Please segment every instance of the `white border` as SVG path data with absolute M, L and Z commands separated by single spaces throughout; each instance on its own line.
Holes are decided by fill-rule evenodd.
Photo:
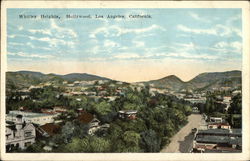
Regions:
M 200 2 L 190 1 L 166 1 L 168 2 L 160 1 L 88 1 L 36 1 L 38 2 L 30 1 L 2 1 L 1 12 L 1 52 L 1 109 L 1 154 L 0 158 L 3 160 L 92 160 L 108 160 L 112 161 L 123 160 L 226 160 L 246 160 L 250 159 L 249 150 L 250 152 L 249 143 L 249 100 L 250 96 L 249 92 L 250 76 L 249 72 L 250 68 L 249 63 L 249 43 L 250 45 L 249 36 L 250 35 L 249 28 L 249 2 L 223 1 L 204 1 Z M 114 153 L 63 153 L 5 153 L 5 123 L 5 83 L 6 59 L 6 8 L 242 8 L 243 19 L 242 17 L 243 25 L 243 55 L 242 72 L 243 108 L 243 152 L 238 154 L 232 153 L 191 154 L 183 153 L 121 153 L 123 154 Z

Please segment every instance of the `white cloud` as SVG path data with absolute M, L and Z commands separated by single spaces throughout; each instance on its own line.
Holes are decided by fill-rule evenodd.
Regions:
M 114 57 L 114 58 L 123 59 L 127 59 L 140 58 L 140 56 L 138 54 L 134 53 L 121 53 L 115 56 Z
M 97 33 L 98 34 L 102 34 L 105 37 L 117 37 L 122 35 L 125 34 L 129 33 L 140 34 L 148 32 L 155 30 L 160 30 L 165 31 L 165 28 L 162 27 L 158 25 L 153 24 L 153 25 L 143 28 L 132 28 L 134 29 L 128 28 L 123 28 L 116 25 L 101 27 L 96 29 L 92 32 L 90 33 L 89 37 L 92 38 L 96 38 Z
M 66 45 L 72 48 L 73 48 L 74 42 L 70 41 L 66 41 L 61 39 L 55 38 L 45 37 L 39 38 L 31 36 L 28 37 L 32 40 L 36 40 L 46 42 L 48 43 L 50 47 L 58 47 L 58 45 Z
M 198 14 L 193 12 L 189 12 L 188 14 L 193 18 L 198 21 L 205 22 L 207 23 L 212 22 L 206 18 L 201 18 Z
M 23 26 L 18 26 L 18 30 L 20 31 L 24 29 Z
M 111 47 L 111 48 L 115 47 L 119 47 L 120 45 L 117 43 L 113 41 L 109 40 L 105 40 L 104 43 L 104 47 Z
M 219 24 L 215 25 L 213 28 L 207 29 L 202 29 L 192 28 L 179 24 L 181 25 L 177 25 L 177 29 L 181 30 L 181 31 L 190 33 L 199 34 L 203 34 L 219 36 L 225 37 L 226 36 L 230 36 L 234 33 L 241 37 L 241 33 L 240 29 L 230 26 L 227 26 Z
M 32 47 L 30 48 L 35 48 L 35 47 L 31 42 L 27 42 L 26 45 Z
M 192 49 L 196 48 L 196 45 L 192 42 L 188 43 L 175 43 L 176 45 L 184 47 L 184 48 L 189 50 Z
M 45 55 L 33 54 L 29 54 L 21 52 L 14 53 L 8 52 L 8 55 L 17 56 L 23 57 L 34 58 L 40 58 L 45 59 L 52 58 L 55 56 L 49 55 Z
M 52 35 L 51 31 L 48 29 L 32 29 L 28 30 L 28 31 L 34 34 L 36 33 L 40 33 L 48 35 Z
M 228 42 L 222 41 L 217 43 L 213 46 L 217 49 L 223 49 L 227 51 L 231 51 L 233 50 L 235 52 L 241 53 L 242 49 L 242 45 L 241 43 L 237 41 L 231 42 L 230 43 Z
M 24 45 L 22 43 L 10 42 L 8 42 L 8 45 L 15 45 L 19 46 Z
M 69 36 L 75 38 L 78 36 L 74 30 L 73 29 L 65 28 L 61 27 L 56 24 L 55 20 L 52 19 L 51 22 L 51 29 L 55 31 L 56 32 L 56 36 L 62 38 L 66 37 L 64 36 Z
M 145 45 L 146 44 L 142 41 L 132 41 L 133 45 L 134 43 L 136 47 L 144 47 Z
M 21 37 L 27 37 L 27 35 L 17 34 L 11 34 L 13 35 L 8 35 L 8 38 L 12 38 Z
M 231 46 L 237 50 L 242 50 L 242 44 L 241 43 L 236 41 L 237 42 L 234 42 L 230 43 Z
M 227 24 L 232 25 L 234 22 L 235 21 L 241 20 L 241 14 L 239 14 L 231 17 L 227 20 Z
M 195 60 L 199 59 L 214 60 L 218 59 L 218 56 L 212 55 L 205 53 L 203 53 L 199 54 L 199 55 L 186 52 L 171 52 L 169 53 L 161 53 L 160 56 L 172 57 L 177 58 L 191 59 Z
M 183 25 L 177 25 L 177 28 L 182 31 L 187 32 L 198 34 L 207 34 L 216 35 L 217 33 L 215 29 L 194 29 L 187 27 Z
M 106 53 L 110 51 L 110 48 L 106 49 L 102 49 L 99 45 L 97 45 L 93 47 L 86 51 L 92 54 L 102 54 Z
M 15 35 L 8 35 L 9 38 L 15 38 L 17 36 Z

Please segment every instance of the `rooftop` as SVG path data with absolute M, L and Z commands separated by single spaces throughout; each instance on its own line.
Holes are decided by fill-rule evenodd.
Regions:
M 199 129 L 198 134 L 233 134 L 240 135 L 242 134 L 242 130 L 240 129 L 230 129 L 232 130 L 226 129 L 209 129 L 205 130 L 200 130 Z
M 51 114 L 37 113 L 30 112 L 16 111 L 10 111 L 9 114 L 6 115 L 9 116 L 15 117 L 19 115 L 22 115 L 24 117 L 30 117 L 31 118 L 36 117 L 51 116 Z
M 118 112 L 121 113 L 131 113 L 129 114 L 133 113 L 137 113 L 137 110 L 122 110 Z
M 204 143 L 214 143 L 219 144 L 219 143 L 223 144 L 227 143 L 225 144 L 230 144 L 230 145 L 234 144 L 241 145 L 242 143 L 242 138 L 233 137 L 225 136 L 216 136 L 206 135 L 204 136 L 198 135 L 195 140 L 199 143 L 201 142 Z

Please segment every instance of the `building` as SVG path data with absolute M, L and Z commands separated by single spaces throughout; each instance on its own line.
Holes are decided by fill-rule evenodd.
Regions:
M 68 110 L 64 107 L 59 106 L 55 106 L 54 108 L 53 106 L 53 111 L 57 113 L 63 113 L 67 111 Z
M 43 125 L 47 123 L 53 123 L 54 121 L 54 117 L 58 116 L 56 115 L 58 114 L 53 114 L 37 113 L 30 112 L 18 111 L 10 111 L 9 114 L 6 114 L 6 121 L 8 121 L 17 122 L 17 118 L 15 118 L 19 115 L 22 115 L 22 120 L 26 122 L 27 123 L 32 123 L 40 125 Z
M 227 123 L 210 123 L 207 125 L 208 129 L 231 129 L 231 126 Z
M 232 92 L 233 97 L 234 96 L 238 94 L 241 94 L 241 90 L 236 90 Z
M 51 123 L 47 123 L 47 124 L 37 127 L 36 129 L 38 132 L 40 136 L 44 136 L 46 137 L 53 136 L 59 133 L 61 129 L 61 126 L 58 124 Z
M 198 108 L 199 107 L 192 107 L 192 113 L 196 114 L 200 112 Z
M 118 117 L 124 119 L 128 119 L 132 120 L 136 119 L 137 110 L 122 110 L 118 112 Z
M 14 123 L 12 122 L 6 123 L 6 129 L 5 133 L 6 139 L 6 150 L 7 152 L 10 151 L 20 148 L 20 149 L 24 149 L 28 147 L 30 145 L 34 143 L 35 143 L 36 133 L 36 131 L 34 125 L 31 123 L 24 123 L 21 115 L 17 115 L 16 117 L 17 121 Z
M 188 101 L 192 103 L 205 103 L 206 101 L 206 97 L 202 97 L 198 98 L 184 98 L 185 101 Z
M 195 138 L 193 142 L 193 152 L 203 153 L 212 152 L 241 152 L 242 150 L 242 136 L 241 129 L 209 129 L 207 130 L 198 130 L 198 131 L 195 136 Z
M 223 122 L 223 119 L 220 117 L 210 117 L 209 120 L 210 122 L 221 123 Z
M 77 118 L 77 121 L 78 119 L 81 123 L 86 124 L 89 126 L 88 134 L 90 135 L 94 135 L 94 134 L 100 127 L 99 125 L 100 121 L 91 114 L 86 112 L 83 112 L 79 114 Z

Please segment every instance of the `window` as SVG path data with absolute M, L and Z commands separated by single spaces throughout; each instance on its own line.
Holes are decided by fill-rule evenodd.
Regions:
M 32 132 L 31 131 L 27 131 L 26 133 L 25 131 L 25 137 L 29 137 L 32 136 Z
M 30 143 L 32 142 L 26 142 L 24 146 L 26 147 L 32 144 Z

